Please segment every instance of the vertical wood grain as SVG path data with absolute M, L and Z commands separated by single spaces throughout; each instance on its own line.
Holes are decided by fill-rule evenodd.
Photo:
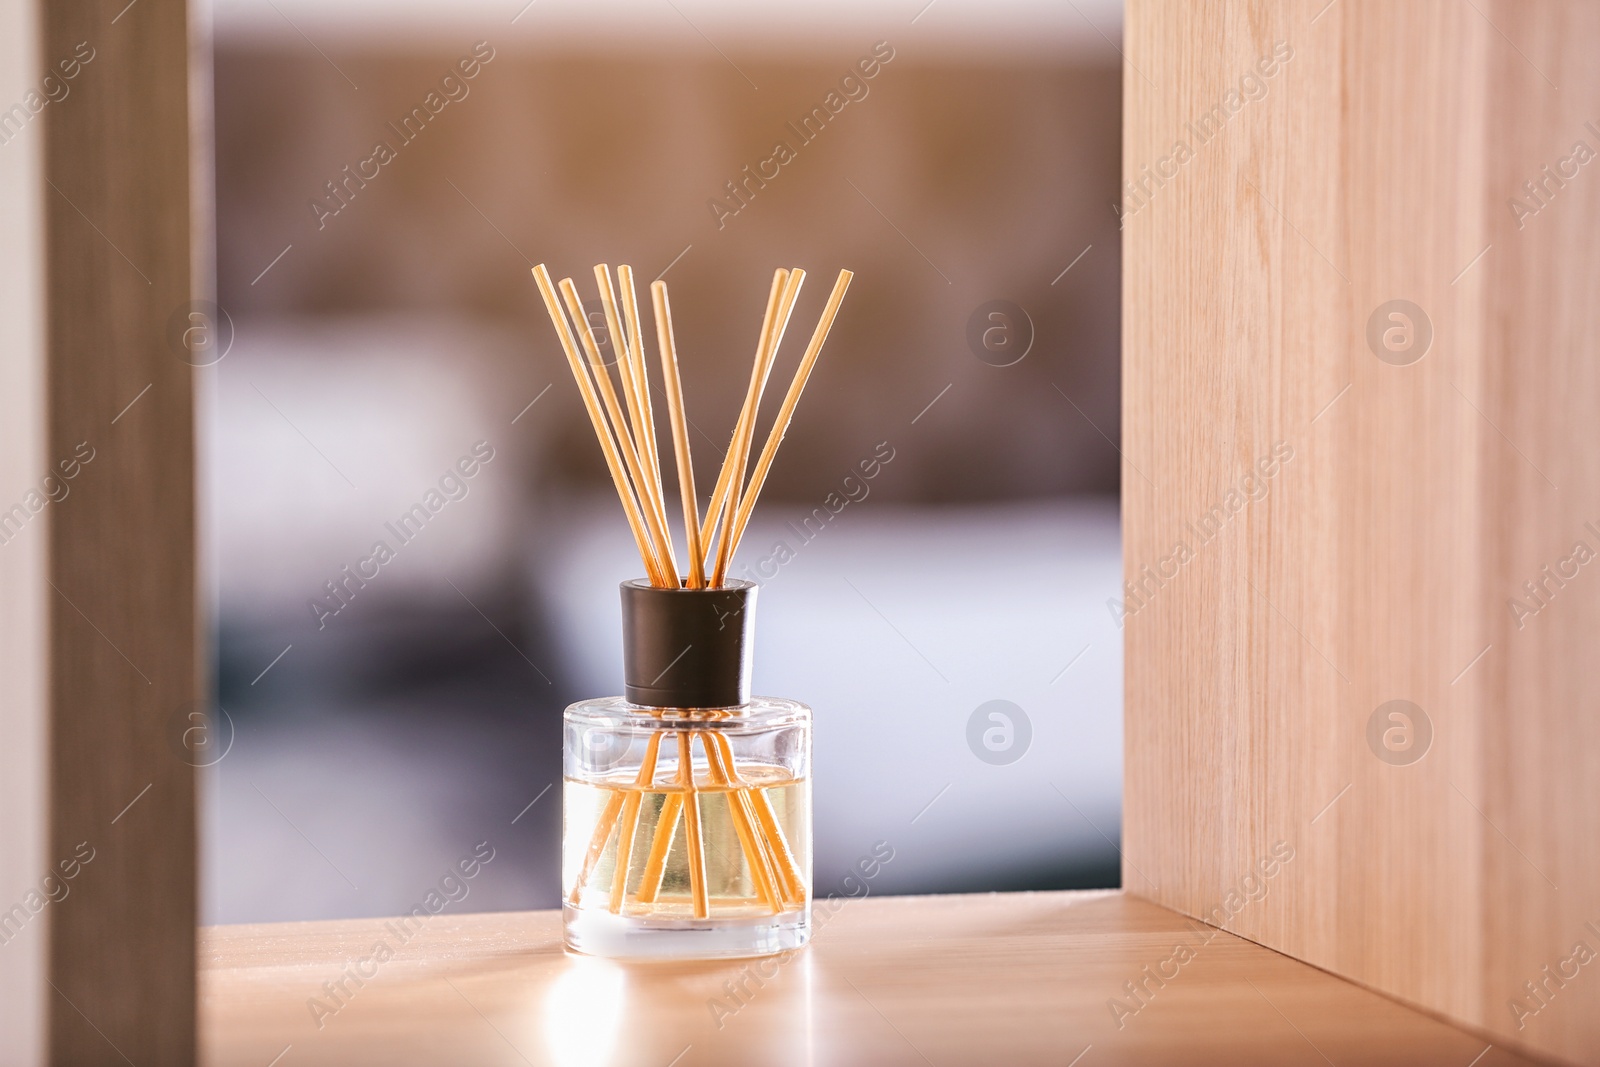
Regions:
M 184 3 L 171 0 L 69 4 L 6 0 L 0 4 L 0 48 L 6 55 L 0 107 L 22 102 L 0 149 L 0 309 L 7 326 L 7 355 L 0 367 L 0 510 L 20 502 L 0 546 L 0 654 L 6 686 L 0 719 L 0 914 L 18 927 L 0 949 L 0 1063 L 193 1063 L 195 1055 L 195 774 L 184 754 L 182 712 L 198 696 L 191 368 L 169 340 L 169 323 L 190 301 L 188 41 Z
M 21 503 L 27 516 L 25 494 L 45 467 L 42 192 L 47 188 L 40 179 L 42 147 L 36 131 L 21 129 L 13 136 L 0 126 L 0 293 L 0 322 L 5 324 L 5 352 L 0 361 L 0 641 L 0 808 L 0 1036 L 0 1065 L 41 1063 L 45 1048 L 48 913 L 35 915 L 27 905 L 47 866 L 48 802 L 48 672 L 45 633 L 48 614 L 45 540 L 40 529 L 17 529 L 11 506 Z M 37 13 L 32 2 L 0 2 L 0 101 L 20 101 L 39 78 Z
M 1131 0 L 1127 24 L 1125 177 L 1137 177 L 1186 140 L 1194 155 L 1124 206 L 1124 466 L 1126 693 L 1125 887 L 1525 1047 L 1582 1062 L 1600 1058 L 1600 961 L 1558 984 L 1543 977 L 1583 943 L 1600 954 L 1600 678 L 1590 664 L 1600 626 L 1600 565 L 1578 569 L 1531 618 L 1507 603 L 1583 540 L 1600 553 L 1600 453 L 1592 442 L 1600 398 L 1597 230 L 1600 226 L 1600 163 L 1582 166 L 1520 220 L 1508 202 L 1582 140 L 1600 152 L 1600 67 L 1584 60 L 1600 40 L 1600 12 L 1582 3 L 1209 2 L 1177 5 Z M 1379 359 L 1367 337 L 1374 311 L 1399 298 L 1421 307 L 1433 339 L 1420 360 Z M 1397 698 L 1422 708 L 1433 734 L 1420 759 L 1368 742 L 1369 719 Z M 1203 144 L 1192 128 L 1265 54 L 1292 49 Z M 1280 840 L 1296 852 L 1271 879 L 1245 881 Z M 1244 479 L 1276 446 L 1294 451 L 1268 478 Z M 1523 982 L 1548 982 L 1536 1000 Z
M 1560 578 L 1578 540 L 1600 551 L 1600 265 L 1600 158 L 1580 166 L 1575 177 L 1545 185 L 1544 207 L 1519 219 L 1509 201 L 1537 204 L 1523 186 L 1570 155 L 1577 141 L 1600 153 L 1600 8 L 1571 3 L 1536 16 L 1518 5 L 1502 3 L 1489 11 L 1527 56 L 1503 47 L 1490 51 L 1489 76 L 1502 122 L 1493 127 L 1486 153 L 1490 256 L 1485 258 L 1485 343 L 1491 353 L 1476 401 L 1497 430 L 1483 448 L 1488 537 L 1484 562 L 1492 649 L 1481 663 L 1485 702 L 1496 709 L 1483 730 L 1484 776 L 1476 802 L 1498 830 L 1484 838 L 1485 1013 L 1509 1022 L 1508 998 L 1539 1009 L 1518 1036 L 1586 1063 L 1600 1060 L 1600 964 L 1584 965 L 1576 978 L 1556 986 L 1545 1008 L 1523 992 L 1524 981 L 1544 982 L 1543 969 L 1569 958 L 1578 940 L 1600 952 L 1600 570 L 1592 563 L 1577 567 L 1577 577 Z M 1529 580 L 1545 584 L 1545 607 L 1524 591 Z M 1537 614 L 1512 611 L 1512 597 Z M 1560 581 L 1550 583 L 1541 573 L 1547 565 Z

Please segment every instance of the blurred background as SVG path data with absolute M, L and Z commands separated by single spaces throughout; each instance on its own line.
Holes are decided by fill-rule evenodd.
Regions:
M 572 700 L 621 690 L 616 582 L 642 570 L 570 375 L 528 271 L 538 261 L 593 295 L 592 264 L 623 263 L 670 284 L 698 479 L 712 484 L 742 396 L 773 268 L 798 264 L 810 272 L 764 409 L 769 419 L 839 267 L 856 277 L 732 570 L 763 578 L 755 688 L 815 708 L 816 890 L 828 894 L 880 840 L 895 850 L 871 891 L 903 893 L 1117 885 L 1121 774 L 1121 636 L 1106 603 L 1118 594 L 1119 276 L 1120 4 L 1107 0 L 881 0 L 772 8 L 713 0 L 476 0 L 448 6 L 348 0 L 217 0 L 214 16 L 216 271 L 226 356 L 200 373 L 205 524 L 216 633 L 220 744 L 204 772 L 204 921 L 241 922 L 397 914 L 413 907 L 455 860 L 486 840 L 496 851 L 461 910 L 555 907 L 559 890 L 561 708 Z M 400 539 L 391 528 L 469 454 L 483 461 L 418 532 Z M 799 525 L 832 491 L 854 499 L 817 535 Z M 1015 727 L 999 751 L 977 742 L 997 700 Z M 382 539 L 395 555 L 364 583 L 347 578 Z M 877 476 L 845 485 L 858 463 L 875 458 Z

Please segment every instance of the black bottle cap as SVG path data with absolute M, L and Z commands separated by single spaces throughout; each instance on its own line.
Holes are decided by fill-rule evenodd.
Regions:
M 742 705 L 749 702 L 757 584 L 733 579 L 723 587 L 699 589 L 657 587 L 640 578 L 621 583 L 625 696 L 632 704 L 671 708 L 716 708 Z

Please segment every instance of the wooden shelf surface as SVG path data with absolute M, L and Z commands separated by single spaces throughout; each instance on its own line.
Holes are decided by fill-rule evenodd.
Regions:
M 1426 1065 L 1487 1067 L 1536 1062 L 1310 966 L 1119 891 L 872 898 L 818 904 L 819 930 L 811 946 L 788 960 L 628 965 L 568 954 L 562 948 L 558 912 L 438 915 L 401 944 L 393 919 L 221 927 L 202 930 L 200 966 L 202 1048 L 214 1067 L 513 1065 L 688 1067 L 709 1064 L 867 1064 L 882 1065 L 1049 1064 L 1078 1067 L 1116 1064 Z M 334 1000 L 323 984 L 343 981 L 350 995 Z M 1142 1005 L 1127 993 L 1128 981 L 1145 986 Z M 372 958 L 380 942 L 394 953 L 384 962 Z

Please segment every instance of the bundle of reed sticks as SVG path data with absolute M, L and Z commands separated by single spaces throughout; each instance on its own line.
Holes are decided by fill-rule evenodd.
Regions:
M 842 269 L 752 469 L 750 463 L 761 399 L 806 274 L 802 269 L 776 269 L 759 333 L 748 388 L 714 489 L 702 520 L 695 484 L 667 285 L 659 279 L 650 286 L 663 383 L 674 447 L 684 525 L 687 574 L 681 576 L 668 523 L 648 371 L 633 273 L 626 264 L 616 268 L 621 302 L 608 265 L 596 265 L 594 275 L 619 382 L 614 383 L 574 282 L 568 277 L 555 286 L 543 264 L 532 270 L 581 395 L 651 583 L 662 588 L 715 588 L 723 586 L 736 548 L 853 276 Z M 693 912 L 698 919 L 708 915 L 699 785 L 693 773 L 693 743 L 701 743 L 713 791 L 725 796 L 757 893 L 774 913 L 802 904 L 808 889 L 763 789 L 743 781 L 735 766 L 731 744 L 719 729 L 678 732 L 678 771 L 673 783 L 655 782 L 661 734 L 653 733 L 633 787 L 612 789 L 569 899 L 575 905 L 615 830 L 620 835 L 609 910 L 621 912 L 644 792 L 665 794 L 654 838 L 634 902 L 647 906 L 655 903 L 677 823 L 685 820 Z M 728 713 L 702 710 L 693 714 L 710 721 Z

